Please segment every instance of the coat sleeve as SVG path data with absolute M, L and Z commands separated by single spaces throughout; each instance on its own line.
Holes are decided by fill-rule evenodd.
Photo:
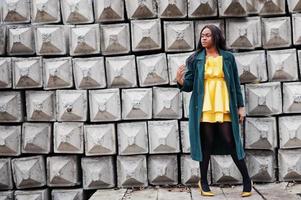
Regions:
M 187 58 L 185 64 L 187 68 L 187 70 L 185 74 L 184 73 L 184 78 L 183 85 L 181 85 L 177 80 L 177 86 L 180 90 L 180 92 L 184 91 L 187 92 L 191 92 L 193 89 L 193 84 L 194 80 L 195 72 L 193 65 L 191 61 L 191 57 Z
M 235 58 L 233 54 L 232 55 L 232 61 L 233 65 L 232 70 L 233 70 L 235 86 L 236 90 L 236 94 L 238 106 L 238 108 L 240 107 L 244 107 L 244 103 L 241 89 L 240 84 L 240 78 L 239 78 L 237 66 Z

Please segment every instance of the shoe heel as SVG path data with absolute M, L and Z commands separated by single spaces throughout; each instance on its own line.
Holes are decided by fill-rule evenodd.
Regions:
M 212 196 L 216 195 L 212 192 L 211 191 L 207 192 L 206 192 L 202 190 L 202 186 L 200 180 L 199 180 L 198 184 L 200 192 L 202 196 Z

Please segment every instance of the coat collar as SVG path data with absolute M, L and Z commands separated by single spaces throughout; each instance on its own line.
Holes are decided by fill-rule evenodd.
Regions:
M 201 50 L 203 51 L 200 51 L 196 57 L 196 60 L 205 60 L 206 54 L 206 50 L 204 49 Z M 227 59 L 228 58 L 228 54 L 225 50 L 218 48 L 217 49 L 219 53 L 223 58 L 223 59 Z

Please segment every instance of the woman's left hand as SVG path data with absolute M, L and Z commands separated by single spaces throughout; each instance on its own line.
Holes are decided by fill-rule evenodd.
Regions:
M 239 123 L 242 124 L 245 116 L 245 111 L 244 107 L 239 107 L 238 109 Z

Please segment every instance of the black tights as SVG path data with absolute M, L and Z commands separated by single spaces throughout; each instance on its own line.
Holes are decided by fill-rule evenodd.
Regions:
M 201 134 L 202 148 L 203 156 L 203 160 L 200 164 L 201 170 L 201 180 L 204 191 L 209 191 L 209 188 L 207 178 L 207 174 L 210 157 L 212 151 L 215 134 L 217 134 L 217 138 L 223 138 L 224 141 L 231 153 L 230 153 L 233 160 L 242 175 L 244 184 L 244 191 L 250 191 L 251 189 L 250 178 L 248 173 L 246 164 L 244 159 L 238 160 L 236 152 L 235 143 L 234 138 L 232 132 L 232 126 L 231 122 L 216 123 L 204 122 L 200 122 L 202 129 L 200 130 Z

